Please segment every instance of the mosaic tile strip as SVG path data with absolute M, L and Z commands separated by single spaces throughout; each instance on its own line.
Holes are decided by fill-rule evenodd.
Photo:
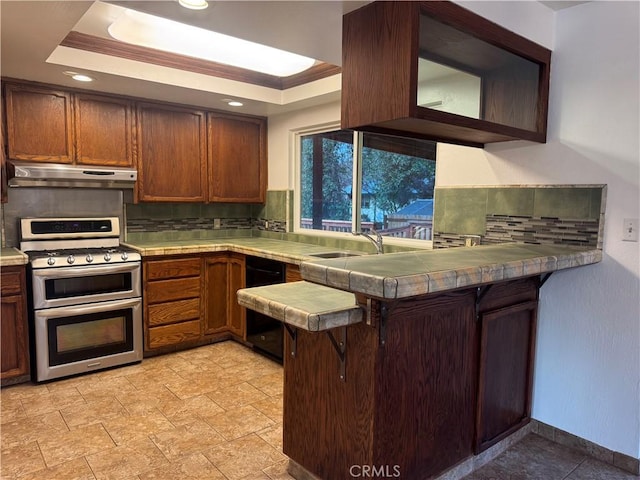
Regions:
M 221 218 L 219 229 L 214 223 L 212 218 L 183 218 L 161 219 L 127 219 L 127 231 L 131 233 L 140 232 L 186 231 L 195 230 L 234 229 L 252 229 L 252 222 L 251 218 Z
M 481 240 L 481 244 L 492 244 L 513 243 L 536 244 L 565 245 L 586 246 L 600 248 L 599 238 L 600 224 L 599 220 L 567 219 L 540 217 L 497 215 L 486 215 L 486 233 Z M 433 248 L 444 248 L 465 246 L 465 236 L 454 233 L 434 232 Z

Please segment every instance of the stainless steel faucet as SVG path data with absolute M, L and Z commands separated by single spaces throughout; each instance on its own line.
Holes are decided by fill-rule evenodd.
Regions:
M 376 254 L 384 254 L 383 245 L 383 239 L 382 235 L 375 230 L 371 228 L 371 232 L 376 235 L 375 239 L 370 235 L 366 233 L 353 231 L 352 234 L 358 236 L 362 236 L 368 239 L 372 243 L 373 243 L 376 248 Z

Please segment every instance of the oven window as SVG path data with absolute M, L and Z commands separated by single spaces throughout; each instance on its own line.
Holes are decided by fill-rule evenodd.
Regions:
M 51 366 L 64 364 L 133 350 L 133 313 L 130 308 L 69 317 L 48 319 L 49 362 Z
M 101 294 L 131 291 L 132 287 L 132 276 L 131 272 L 66 278 L 49 279 L 45 280 L 46 300 Z

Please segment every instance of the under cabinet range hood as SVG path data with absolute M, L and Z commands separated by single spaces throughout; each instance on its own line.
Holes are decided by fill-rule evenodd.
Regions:
M 137 170 L 130 168 L 57 164 L 46 163 L 8 162 L 7 167 L 8 187 L 56 187 L 79 188 L 120 189 L 133 189 L 137 176 Z

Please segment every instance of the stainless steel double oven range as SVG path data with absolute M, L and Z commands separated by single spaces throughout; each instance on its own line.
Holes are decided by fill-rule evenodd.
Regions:
M 140 361 L 143 355 L 141 281 L 141 259 L 138 253 L 120 246 L 120 226 L 118 217 L 97 218 L 24 218 L 20 220 L 20 249 L 29 255 L 30 286 L 29 301 L 33 380 L 38 382 Z

